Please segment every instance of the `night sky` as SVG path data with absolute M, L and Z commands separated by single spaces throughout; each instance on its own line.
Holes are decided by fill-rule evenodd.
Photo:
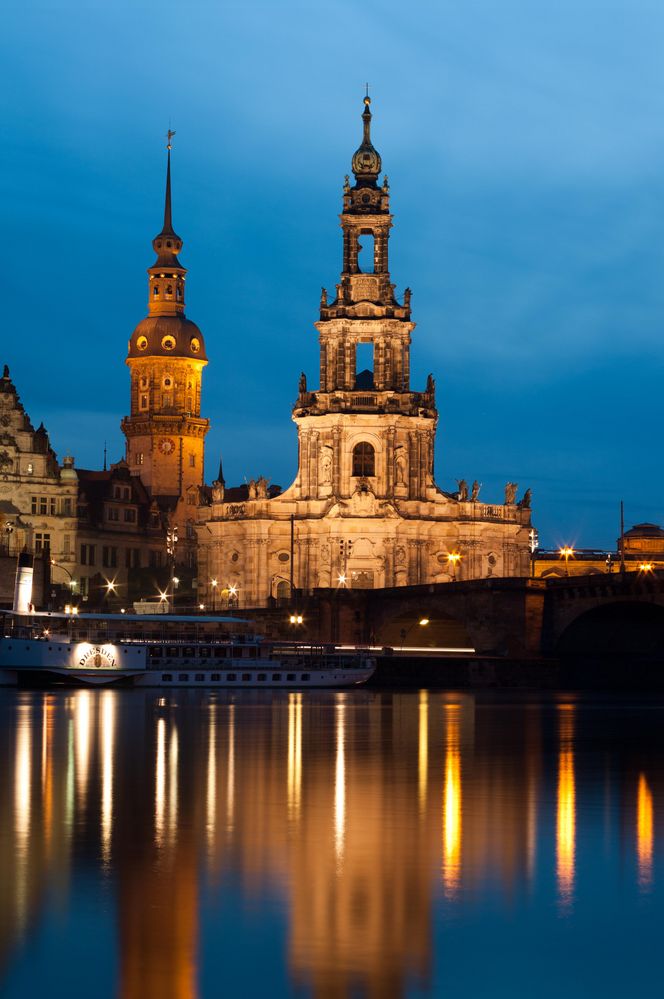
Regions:
M 188 270 L 187 314 L 204 332 L 210 363 L 204 374 L 203 413 L 213 421 L 207 440 L 206 479 L 214 479 L 221 452 L 229 485 L 262 474 L 286 488 L 296 471 L 297 445 L 290 414 L 301 369 L 318 385 L 317 310 L 322 284 L 333 291 L 341 266 L 340 212 L 343 177 L 361 137 L 363 83 L 371 83 L 374 141 L 389 177 L 395 222 L 390 245 L 391 280 L 414 289 L 413 389 L 423 389 L 428 371 L 436 377 L 439 414 L 435 475 L 442 489 L 454 490 L 457 478 L 482 481 L 482 499 L 501 503 L 505 480 L 531 487 L 541 545 L 613 546 L 619 527 L 619 500 L 625 499 L 627 525 L 644 520 L 664 523 L 664 470 L 661 452 L 664 298 L 664 9 L 661 0 L 497 0 L 260 3 L 24 2 L 5 6 L 0 37 L 0 191 L 3 274 L 2 352 L 34 425 L 43 420 L 60 459 L 70 450 L 81 467 L 102 467 L 104 439 L 112 461 L 124 455 L 119 422 L 129 407 L 126 341 L 147 310 L 147 268 L 154 260 L 150 241 L 162 225 L 166 128 L 176 129 L 173 153 L 174 220 Z

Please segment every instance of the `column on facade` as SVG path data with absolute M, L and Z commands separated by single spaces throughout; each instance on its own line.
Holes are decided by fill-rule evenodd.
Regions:
M 301 482 L 301 494 L 305 499 L 310 495 L 309 475 L 309 442 L 310 432 L 304 428 L 300 434 L 300 447 L 301 451 L 300 458 Z
M 385 457 L 385 495 L 389 497 L 394 497 L 395 450 L 395 436 L 396 432 L 394 427 L 389 427 L 386 434 L 385 447 L 386 452 Z
M 318 479 L 319 457 L 319 441 L 320 435 L 318 431 L 312 431 L 310 437 L 310 496 L 318 497 Z
M 333 494 L 338 497 L 341 493 L 341 428 L 337 426 L 332 428 L 333 450 Z
M 384 341 L 381 337 L 374 340 L 374 386 L 376 390 L 382 390 L 384 387 Z
M 403 381 L 404 391 L 409 391 L 410 381 L 410 353 L 408 341 L 404 340 L 402 343 Z
M 321 342 L 320 347 L 319 383 L 321 391 L 328 391 L 328 366 L 327 361 L 328 347 L 327 343 Z
M 409 488 L 408 499 L 415 499 L 417 496 L 417 434 L 411 430 L 408 435 L 408 466 Z

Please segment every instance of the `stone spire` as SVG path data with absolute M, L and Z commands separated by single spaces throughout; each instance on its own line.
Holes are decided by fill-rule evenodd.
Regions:
M 149 279 L 149 314 L 153 316 L 175 315 L 184 312 L 185 302 L 185 282 L 186 270 L 180 263 L 178 255 L 183 245 L 182 239 L 175 233 L 172 222 L 171 169 L 171 140 L 174 133 L 169 129 L 167 136 L 167 168 L 163 227 L 159 234 L 153 239 L 152 244 L 157 257 L 154 265 L 148 269 Z
M 375 188 L 377 179 L 382 167 L 381 158 L 371 141 L 371 124 L 372 116 L 370 108 L 371 100 L 367 93 L 364 99 L 364 110 L 362 114 L 363 126 L 363 142 L 354 154 L 352 160 L 352 170 L 356 179 L 356 186 L 361 187 L 369 186 Z

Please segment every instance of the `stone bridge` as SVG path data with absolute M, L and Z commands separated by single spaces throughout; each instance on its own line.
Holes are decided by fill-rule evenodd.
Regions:
M 491 579 L 372 590 L 317 590 L 313 595 L 297 601 L 304 618 L 302 636 L 313 640 L 377 644 L 396 647 L 423 646 L 456 649 L 473 648 L 477 654 L 527 658 L 545 656 L 603 656 L 664 657 L 664 572 L 647 575 L 635 573 L 540 579 Z M 273 622 L 287 616 L 284 610 L 270 614 Z

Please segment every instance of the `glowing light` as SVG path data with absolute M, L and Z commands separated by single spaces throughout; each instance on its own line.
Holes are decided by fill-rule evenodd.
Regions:
M 160 603 L 161 602 L 166 602 L 168 598 L 167 596 L 167 592 L 165 591 L 158 590 Z
M 573 743 L 574 731 L 574 705 L 560 705 L 559 733 L 560 743 L 558 773 L 556 853 L 557 859 L 557 879 L 560 904 L 563 909 L 569 908 L 573 901 L 575 873 L 575 780 Z
M 345 586 L 346 584 L 346 577 L 343 573 L 338 576 L 338 582 L 340 586 Z
M 303 622 L 303 616 L 300 614 L 291 614 L 289 620 L 291 624 L 296 624 L 301 625 Z
M 215 588 L 218 586 L 218 581 L 216 578 L 211 580 L 211 585 L 214 589 Z
M 646 574 L 653 572 L 654 568 L 653 564 L 649 562 L 639 564 L 639 571 Z
M 454 898 L 458 891 L 461 872 L 461 858 L 462 798 L 461 775 L 459 704 L 445 704 L 446 720 L 445 773 L 443 808 L 443 867 L 442 872 L 445 895 L 449 898 Z
M 640 773 L 637 794 L 637 848 L 638 880 L 639 888 L 643 891 L 650 889 L 652 881 L 652 869 L 654 830 L 653 821 L 653 801 L 652 794 L 644 774 Z
M 199 610 L 202 611 L 205 609 L 205 605 L 202 603 L 200 603 L 199 606 Z
M 420 619 L 419 624 L 419 625 L 423 627 L 427 626 L 430 622 L 428 618 L 424 617 Z
M 228 749 L 227 782 L 226 821 L 226 828 L 229 835 L 233 833 L 234 825 L 235 781 L 235 705 L 230 703 L 228 717 Z
M 229 584 L 228 591 L 229 589 L 229 596 L 233 596 L 237 595 L 238 589 L 237 585 L 235 584 Z
M 302 693 L 289 693 L 288 710 L 288 755 L 287 788 L 288 816 L 290 820 L 298 820 L 300 813 L 302 769 Z
M 166 761 L 165 736 L 166 724 L 164 718 L 159 718 L 157 724 L 156 772 L 155 789 L 155 840 L 157 847 L 163 844 L 165 818 L 165 793 Z
M 102 692 L 101 715 L 101 758 L 102 778 L 101 801 L 101 838 L 102 854 L 104 861 L 109 862 L 111 850 L 113 815 L 113 752 L 115 713 L 115 693 L 109 690 Z
M 217 789 L 216 766 L 216 713 L 217 705 L 213 702 L 210 707 L 207 778 L 207 786 L 206 809 L 207 816 L 206 829 L 209 855 L 211 856 L 214 843 L 216 824 L 216 805 Z
M 89 690 L 81 690 L 76 694 L 74 711 L 75 729 L 76 784 L 77 803 L 80 808 L 86 796 L 90 753 L 91 712 L 91 694 Z
M 169 814 L 168 818 L 169 822 L 169 837 L 171 845 L 175 843 L 177 837 L 178 815 L 178 735 L 176 726 L 173 725 L 170 741 L 169 752 L 169 774 L 168 797 Z
M 429 741 L 428 722 L 428 694 L 427 690 L 421 690 L 419 696 L 418 729 L 418 797 L 421 814 L 425 812 L 427 796 L 428 772 L 428 745 Z
M 30 837 L 32 790 L 31 745 L 31 723 L 30 706 L 21 704 L 18 711 L 14 780 L 14 823 L 16 843 L 16 909 L 18 926 L 21 931 L 26 923 L 28 898 L 27 887 Z
M 336 755 L 334 801 L 334 818 L 335 850 L 338 871 L 343 862 L 345 843 L 345 814 L 346 810 L 345 765 L 345 704 L 340 699 L 336 707 Z
M 109 595 L 116 592 L 116 585 L 114 580 L 110 581 L 106 580 L 105 587 L 107 591 L 107 595 Z

